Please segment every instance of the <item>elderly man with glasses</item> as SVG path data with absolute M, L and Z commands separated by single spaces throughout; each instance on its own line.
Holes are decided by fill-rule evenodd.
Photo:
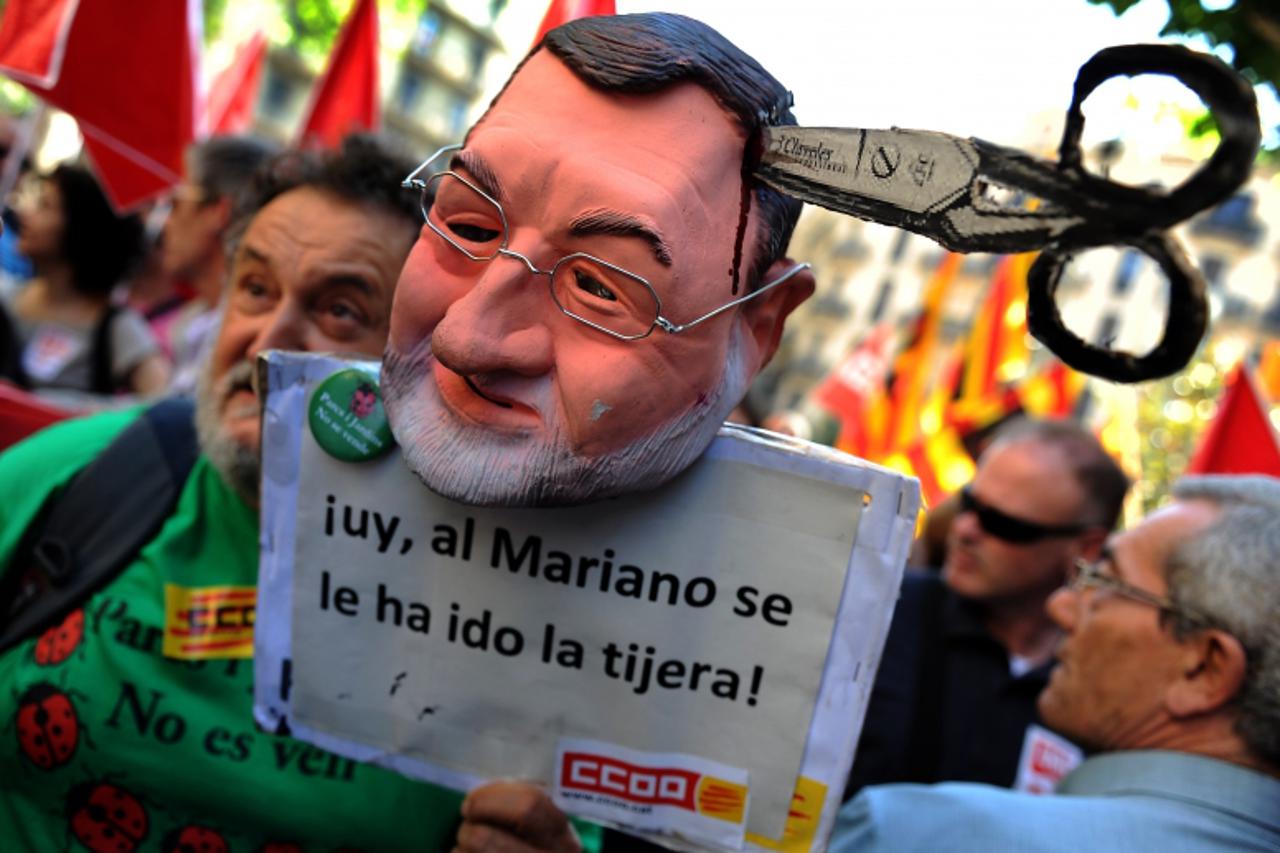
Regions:
M 164 272 L 192 288 L 195 297 L 181 307 L 166 328 L 174 369 L 169 388 L 170 393 L 194 394 L 204 355 L 218 321 L 217 309 L 227 272 L 228 260 L 224 243 L 238 199 L 250 189 L 253 175 L 277 150 L 273 144 L 252 137 L 228 136 L 209 138 L 188 148 L 185 157 L 185 182 L 171 193 L 171 210 L 164 224 L 161 259 Z
M 1019 773 L 1023 757 L 1053 741 L 1039 726 L 1035 703 L 1050 674 L 1060 631 L 1044 611 L 1045 600 L 1058 588 L 1077 559 L 1095 559 L 1119 515 L 1129 481 L 1092 434 L 1074 422 L 1024 419 L 1004 425 L 980 459 L 974 480 L 959 493 L 959 510 L 949 529 L 947 554 L 941 573 L 908 572 L 886 644 L 846 794 L 851 796 L 864 786 L 893 782 L 967 781 L 1026 788 L 1045 783 L 1037 774 Z
M 1114 537 L 1096 562 L 1077 561 L 1066 584 L 1049 598 L 1048 613 L 1065 635 L 1057 654 L 1060 663 L 1038 701 L 1045 722 L 1094 754 L 1058 785 L 1057 796 L 1034 797 L 978 785 L 900 786 L 867 789 L 841 812 L 832 851 L 997 850 L 1272 851 L 1280 849 L 1280 630 L 1280 481 L 1269 477 L 1221 477 L 1184 478 L 1174 490 L 1174 501 L 1131 530 Z

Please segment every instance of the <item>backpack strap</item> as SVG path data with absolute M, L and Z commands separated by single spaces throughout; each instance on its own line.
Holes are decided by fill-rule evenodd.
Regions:
M 91 391 L 95 394 L 107 396 L 112 394 L 119 388 L 113 373 L 113 362 L 112 329 L 115 319 L 121 310 L 118 306 L 109 303 L 93 331 L 90 349 Z
M 0 651 L 49 627 L 117 575 L 155 535 L 171 513 L 198 454 L 192 401 L 173 397 L 151 406 L 70 482 L 66 489 L 47 506 L 14 556 L 0 586 Z
M 16 320 L 11 314 L 7 306 L 0 302 L 0 378 L 6 379 L 23 389 L 30 389 L 30 383 L 22 363 L 23 343 L 19 335 Z

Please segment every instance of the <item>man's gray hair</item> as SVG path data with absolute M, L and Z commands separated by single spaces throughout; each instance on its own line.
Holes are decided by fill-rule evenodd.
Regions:
M 369 134 L 353 134 L 346 136 L 336 150 L 313 149 L 285 151 L 268 161 L 256 172 L 250 185 L 240 196 L 224 243 L 228 268 L 232 267 L 241 239 L 258 212 L 276 198 L 295 189 L 306 187 L 322 191 L 347 202 L 384 213 L 405 223 L 416 231 L 422 226 L 422 212 L 419 195 L 405 191 L 400 183 L 416 164 L 384 138 Z
M 990 445 L 1032 442 L 1056 448 L 1061 452 L 1086 497 L 1079 523 L 1113 529 L 1118 522 L 1130 481 L 1120 466 L 1109 454 L 1092 432 L 1080 423 L 1069 419 L 1044 419 L 1020 416 L 1003 424 L 993 435 Z
M 1166 569 L 1169 597 L 1180 607 L 1204 615 L 1212 625 L 1227 631 L 1239 640 L 1247 653 L 1247 670 L 1244 685 L 1235 700 L 1238 710 L 1237 731 L 1255 756 L 1280 766 L 1280 479 L 1263 476 L 1198 476 L 1184 478 L 1176 484 L 1173 494 L 1179 501 L 1204 500 L 1216 505 L 1222 514 L 1209 528 L 1179 545 L 1169 558 Z M 1202 624 L 1174 616 L 1174 632 L 1179 638 L 1192 634 Z
M 202 142 L 191 145 L 186 152 L 186 164 L 188 179 L 206 193 L 210 200 L 229 198 L 234 207 L 243 193 L 247 191 L 257 170 L 272 157 L 279 153 L 280 147 L 273 142 L 257 137 L 236 135 L 232 136 L 216 136 Z

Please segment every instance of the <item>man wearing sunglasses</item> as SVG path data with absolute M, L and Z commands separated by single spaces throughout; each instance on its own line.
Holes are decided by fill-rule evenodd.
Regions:
M 979 460 L 974 480 L 959 494 L 959 510 L 949 529 L 947 555 L 940 575 L 909 571 L 896 609 L 846 794 L 850 796 L 865 785 L 899 782 L 975 781 L 1004 786 L 1036 784 L 1040 780 L 1019 771 L 1024 751 L 1030 754 L 1045 737 L 1038 727 L 1035 699 L 1047 682 L 1060 632 L 1043 607 L 1077 559 L 1095 559 L 1118 517 L 1129 481 L 1091 433 L 1073 422 L 1024 419 L 1003 426 Z
M 1056 796 L 1031 796 L 979 785 L 898 786 L 868 789 L 841 810 L 832 851 L 1001 850 L 1038 851 L 1124 850 L 1181 851 L 1280 850 L 1280 631 L 1280 482 L 1273 477 L 1219 477 L 1186 478 L 1174 489 L 1174 501 L 1131 530 L 1114 537 L 1096 562 L 1080 560 L 1048 602 L 1048 614 L 1065 635 L 1057 654 L 1060 661 L 1038 702 L 1046 724 L 1084 746 L 1093 755 L 1059 784 Z

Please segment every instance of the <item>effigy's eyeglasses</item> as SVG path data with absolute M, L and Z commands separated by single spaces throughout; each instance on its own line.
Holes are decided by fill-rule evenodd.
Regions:
M 558 260 L 550 269 L 539 269 L 528 257 L 508 247 L 509 231 L 506 214 L 496 200 L 464 176 L 448 169 L 431 173 L 425 180 L 419 178 L 437 159 L 461 147 L 455 144 L 438 150 L 402 181 L 402 186 L 420 191 L 420 205 L 427 227 L 466 258 L 478 262 L 488 262 L 502 256 L 520 261 L 534 275 L 547 275 L 552 301 L 567 317 L 625 342 L 645 338 L 656 328 L 676 335 L 785 283 L 810 264 L 798 263 L 774 280 L 741 297 L 685 323 L 676 323 L 663 316 L 660 297 L 646 278 L 588 253 L 572 253 Z

